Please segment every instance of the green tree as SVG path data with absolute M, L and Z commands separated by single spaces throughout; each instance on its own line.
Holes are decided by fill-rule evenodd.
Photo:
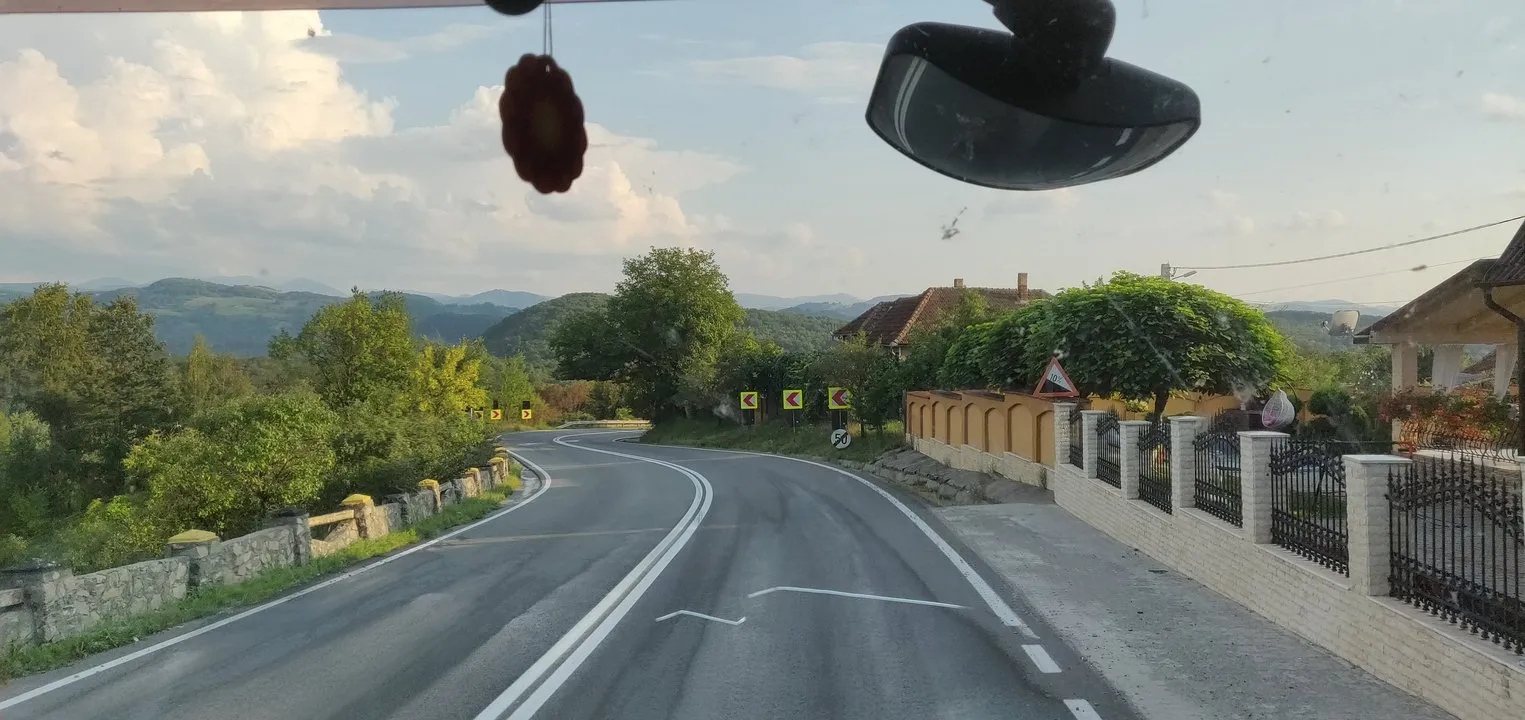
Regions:
M 334 436 L 337 418 L 314 393 L 299 393 L 270 396 L 252 396 L 237 400 L 197 418 L 193 425 L 176 433 L 155 433 L 134 447 L 125 464 L 138 486 L 146 488 L 148 511 L 167 533 L 192 528 L 210 530 L 229 538 L 254 530 L 268 513 L 286 506 L 309 506 L 320 496 L 335 466 Z
M 593 383 L 586 405 L 587 411 L 597 420 L 613 420 L 619 417 L 619 411 L 624 408 L 623 394 L 624 390 L 618 383 L 606 381 L 598 381 Z
M 426 343 L 415 359 L 410 388 L 401 398 L 404 412 L 416 412 L 430 415 L 463 414 L 466 407 L 484 407 L 489 395 L 478 384 L 482 358 L 471 356 L 469 345 L 463 343 L 451 346 Z
M 1224 394 L 1261 390 L 1282 375 L 1284 343 L 1261 312 L 1232 297 L 1194 285 L 1122 272 L 1103 284 L 1066 290 L 1041 303 L 1044 318 L 1034 326 L 1027 346 L 1060 353 L 1069 374 L 1083 392 L 1120 396 L 1132 400 L 1153 400 L 1155 416 L 1161 415 L 1172 391 L 1187 391 Z M 1040 351 L 1029 353 L 1030 371 L 1036 376 L 1047 359 Z
M 496 361 L 495 377 L 488 389 L 493 398 L 499 401 L 505 410 L 506 416 L 516 420 L 523 401 L 533 401 L 535 397 L 535 389 L 529 374 L 527 359 L 521 354 Z
M 355 289 L 348 301 L 324 307 L 315 314 L 295 337 L 282 333 L 270 342 L 270 355 L 278 359 L 298 357 L 310 363 L 314 372 L 314 387 L 331 408 L 340 408 L 382 396 L 395 397 L 410 387 L 415 367 L 415 350 L 410 321 L 403 296 L 396 293 L 380 293 L 375 297 Z
M 183 393 L 189 412 L 194 415 L 215 409 L 234 399 L 253 394 L 254 386 L 250 377 L 244 373 L 235 357 L 213 353 L 202 336 L 198 334 L 194 339 L 192 348 L 186 359 L 182 380 Z
M 630 386 L 636 410 L 655 420 L 691 411 L 703 401 L 694 391 L 712 376 L 714 364 L 726 340 L 745 318 L 711 252 L 680 248 L 653 248 L 649 253 L 624 262 L 624 277 L 604 309 L 585 310 L 567 319 L 553 332 L 552 343 L 562 377 L 619 381 Z
M 884 361 L 892 359 L 879 347 L 867 341 L 863 334 L 838 343 L 832 348 L 816 358 L 811 372 L 820 379 L 822 385 L 847 388 L 852 395 L 852 416 L 865 425 L 880 424 L 887 415 L 883 407 L 882 399 L 889 391 L 876 387 L 880 378 L 894 378 L 893 382 L 900 385 L 899 372 L 885 372 L 891 366 Z M 865 397 L 871 397 L 868 405 L 861 401 Z

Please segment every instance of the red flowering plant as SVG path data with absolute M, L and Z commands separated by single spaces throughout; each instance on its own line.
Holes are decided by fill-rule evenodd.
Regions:
M 1516 406 L 1508 400 L 1495 397 L 1483 387 L 1471 386 L 1439 392 L 1423 387 L 1405 389 L 1384 397 L 1379 404 L 1379 417 L 1385 421 L 1401 422 L 1401 443 L 1410 447 L 1452 446 L 1458 443 L 1471 446 L 1499 447 L 1510 443 L 1516 423 Z
M 583 170 L 583 160 L 588 144 L 583 106 L 574 88 L 569 74 L 548 55 L 525 54 L 506 74 L 504 90 L 499 103 L 503 147 L 514 163 L 517 174 L 542 194 L 568 191 Z

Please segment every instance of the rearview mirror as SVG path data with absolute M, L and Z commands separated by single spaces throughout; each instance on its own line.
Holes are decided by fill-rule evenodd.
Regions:
M 1039 191 L 1079 185 L 1126 176 L 1157 163 L 1183 145 L 1201 126 L 1198 96 L 1184 84 L 1133 65 L 1103 57 L 1112 27 L 1104 27 L 1104 38 L 1073 58 L 1056 57 L 1055 46 L 1068 53 L 1069 43 L 1038 48 L 1046 38 L 1020 37 L 1001 31 L 929 22 L 904 27 L 890 39 L 865 117 L 874 131 L 895 149 L 932 170 L 967 183 L 1005 190 Z

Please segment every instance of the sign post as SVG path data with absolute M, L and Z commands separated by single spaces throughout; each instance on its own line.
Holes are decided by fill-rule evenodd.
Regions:
M 520 416 L 522 421 L 528 421 L 532 420 L 533 414 L 531 407 L 531 403 L 528 399 L 521 402 L 521 412 Z
M 791 428 L 797 427 L 798 423 L 798 412 L 803 409 L 803 392 L 799 389 L 787 389 L 783 391 L 782 400 L 782 405 L 783 409 L 789 411 L 790 423 Z
M 503 413 L 499 405 L 499 401 L 495 399 L 490 411 L 490 419 L 493 421 L 501 421 L 503 418 Z
M 758 391 L 742 391 L 739 395 L 739 404 L 744 414 L 744 420 L 747 425 L 755 424 L 755 420 L 758 403 Z
M 1042 398 L 1074 398 L 1080 395 L 1076 387 L 1059 362 L 1058 356 L 1054 355 L 1051 359 L 1042 378 L 1041 377 L 1032 395 Z

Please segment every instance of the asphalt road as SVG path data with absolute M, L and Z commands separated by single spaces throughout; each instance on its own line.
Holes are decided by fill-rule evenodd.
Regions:
M 785 459 L 614 442 L 631 434 L 560 432 L 513 434 L 509 447 L 550 476 L 549 487 L 508 512 L 438 543 L 219 627 L 184 627 L 66 669 L 0 688 L 0 719 L 363 719 L 614 718 L 625 720 L 749 718 L 1120 720 L 1139 716 L 1027 609 L 1018 594 L 985 579 L 998 577 L 962 548 L 948 544 L 937 520 L 910 499 L 832 468 Z M 167 640 L 173 644 L 96 672 L 92 669 Z

